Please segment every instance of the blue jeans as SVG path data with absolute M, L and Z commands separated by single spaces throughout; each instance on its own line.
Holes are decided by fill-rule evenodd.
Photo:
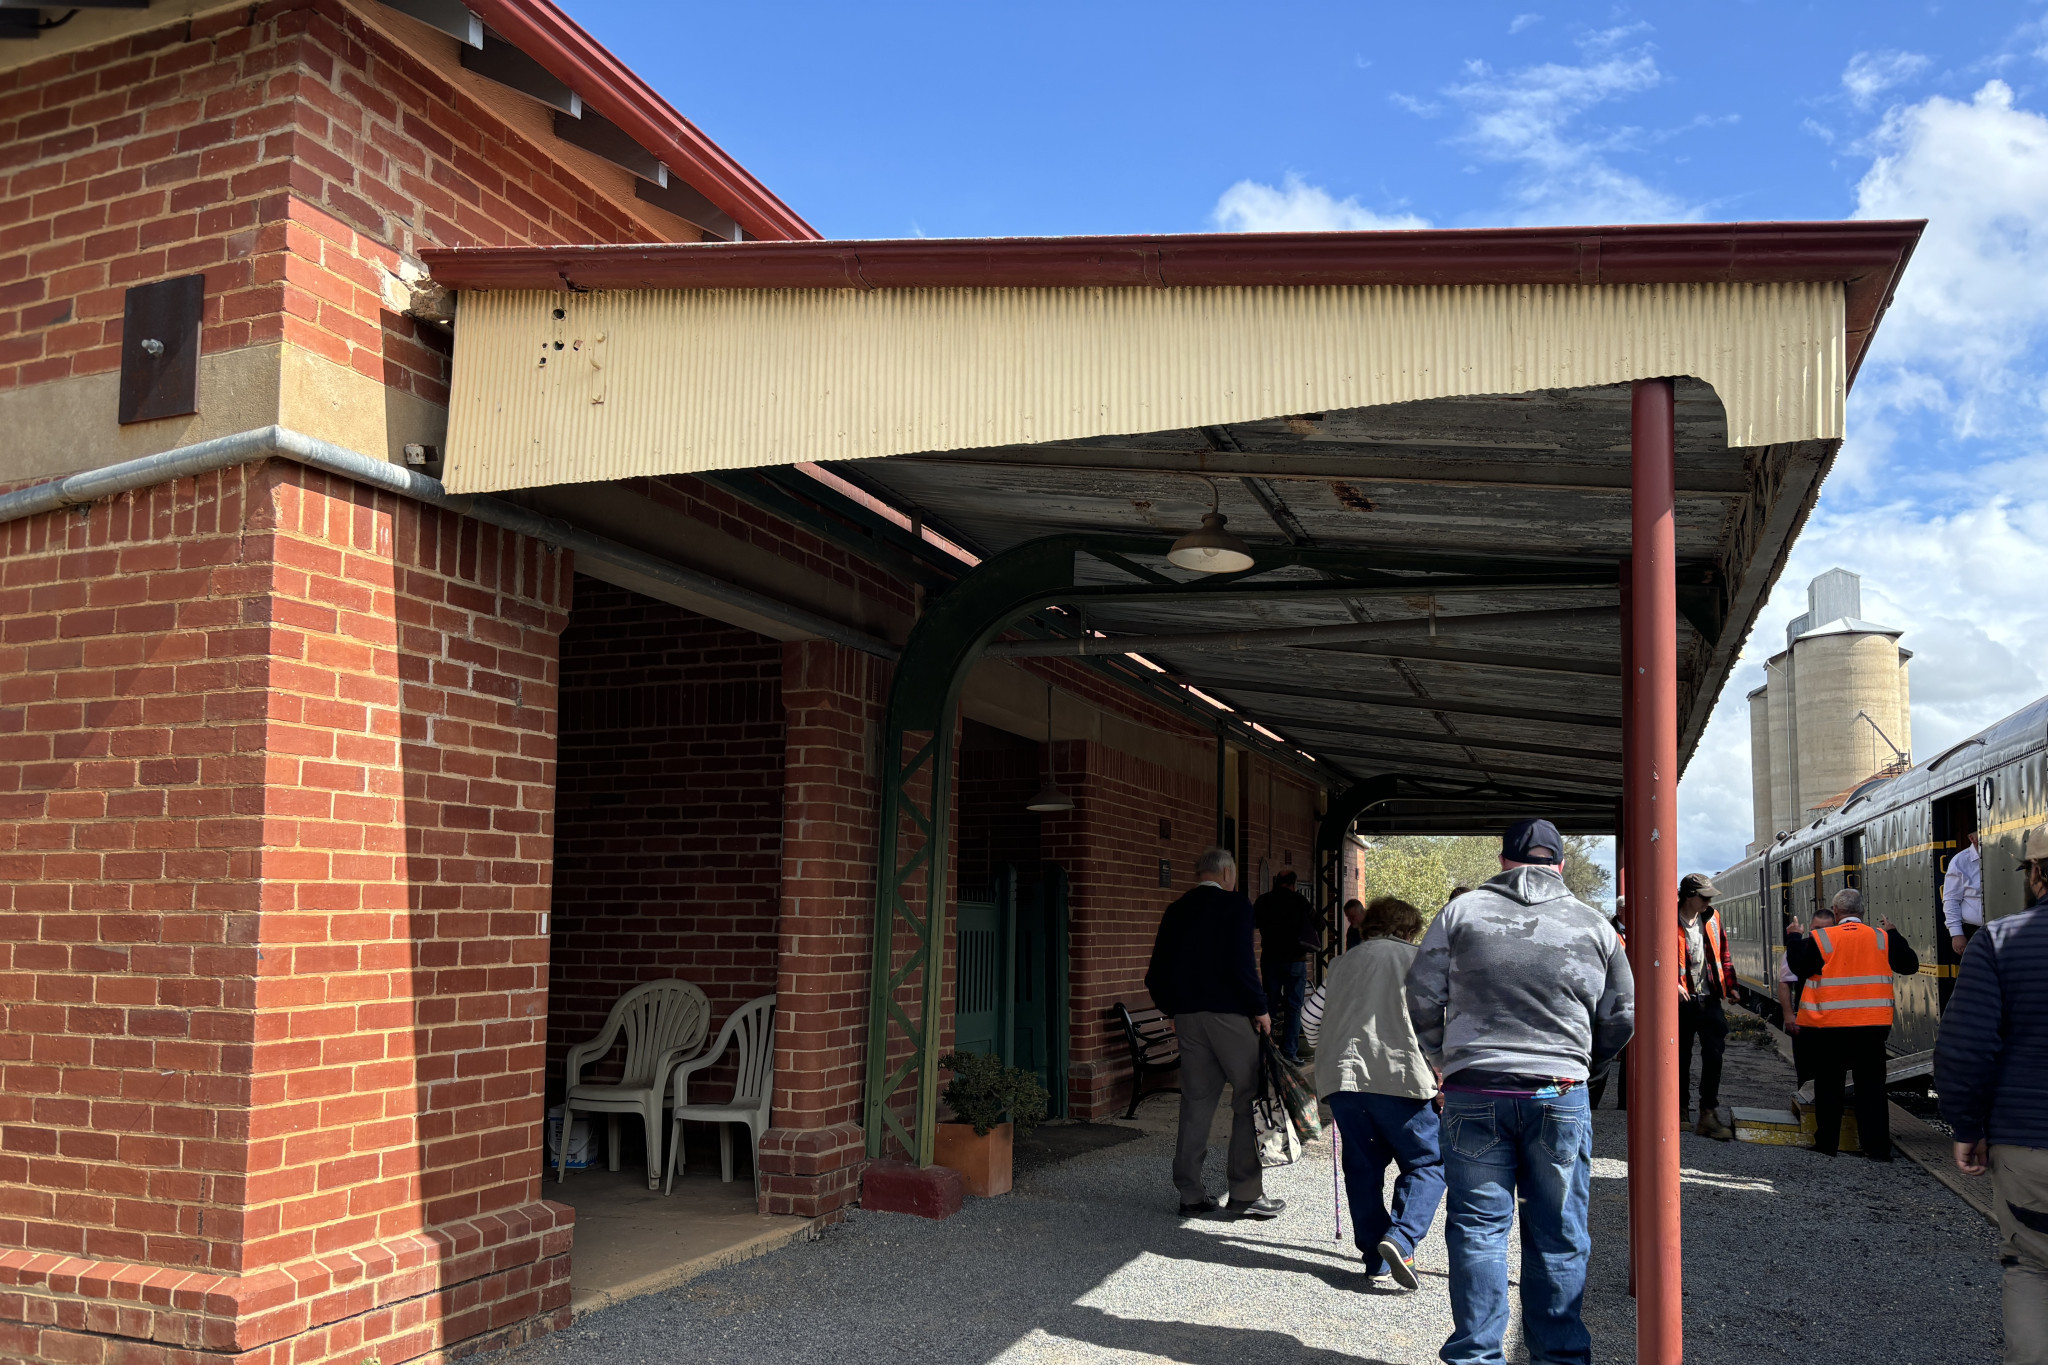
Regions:
M 1448 1198 L 1447 1232 L 1454 1331 L 1438 1355 L 1450 1365 L 1499 1365 L 1509 1315 L 1507 1241 L 1519 1194 L 1521 1223 L 1521 1300 L 1530 1365 L 1583 1365 L 1591 1360 L 1591 1341 L 1581 1316 L 1590 1244 L 1588 1217 L 1592 1122 L 1583 1084 L 1556 1098 L 1530 1099 L 1449 1093 L 1442 1118 Z
M 1377 1249 L 1381 1240 L 1390 1237 L 1400 1249 L 1411 1256 L 1426 1234 L 1445 1191 L 1445 1175 L 1439 1148 L 1439 1119 L 1430 1100 L 1359 1092 L 1337 1092 L 1325 1097 L 1339 1130 L 1343 1172 L 1356 1243 L 1363 1254 L 1369 1275 L 1387 1272 Z M 1382 1199 L 1386 1166 L 1397 1165 L 1391 1215 Z
M 1306 989 L 1307 967 L 1305 961 L 1290 961 L 1264 964 L 1264 986 L 1268 997 L 1269 1009 L 1275 1021 L 1275 1040 L 1284 1056 L 1290 1060 L 1299 1060 L 1301 1018 Z

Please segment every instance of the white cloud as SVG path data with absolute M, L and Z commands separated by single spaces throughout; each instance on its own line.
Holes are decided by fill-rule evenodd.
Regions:
M 1422 100 L 1404 93 L 1396 92 L 1388 94 L 1389 101 L 1407 112 L 1423 118 L 1432 118 L 1441 113 L 1442 106 L 1434 102 Z
M 1868 107 L 1878 95 L 1910 80 L 1930 63 L 1925 55 L 1901 51 L 1860 52 L 1852 56 L 1841 77 L 1841 84 L 1853 102 L 1860 108 Z
M 1522 13 L 1514 16 L 1509 23 L 1508 30 L 1510 35 L 1519 34 L 1542 20 L 1543 15 L 1532 13 Z
M 1914 756 L 1924 760 L 2039 697 L 2047 684 L 2035 644 L 2048 628 L 2048 609 L 2026 568 L 2039 558 L 2039 526 L 2048 523 L 2048 486 L 2048 400 L 2048 118 L 2019 107 L 2009 86 L 1991 80 L 1967 102 L 1940 96 L 1889 109 L 1861 149 L 1874 159 L 1858 188 L 1858 217 L 1930 219 L 1850 402 L 1851 437 L 1719 704 L 1681 786 L 1680 853 L 1687 867 L 1722 868 L 1739 858 L 1751 830 L 1746 693 L 1762 680 L 1762 660 L 1782 645 L 1785 622 L 1803 610 L 1805 583 L 1836 564 L 1864 574 L 1864 616 L 1905 629 L 1901 644 L 1916 652 L 1911 667 Z
M 1339 200 L 1322 187 L 1309 184 L 1296 174 L 1289 173 L 1279 187 L 1247 179 L 1237 182 L 1221 194 L 1211 216 L 1220 230 L 1236 232 L 1265 232 L 1410 230 L 1430 227 L 1428 220 L 1407 213 L 1381 214 L 1361 206 L 1354 196 Z
M 1929 218 L 1929 224 L 1879 334 L 1873 357 L 1878 370 L 1859 387 L 1864 405 L 1901 412 L 1930 411 L 1943 414 L 1957 436 L 1993 436 L 2023 428 L 2039 433 L 2043 405 L 2038 364 L 2026 364 L 2030 349 L 2048 330 L 2048 117 L 2015 106 L 2012 88 L 1993 79 L 1966 103 L 1939 96 L 1888 112 L 1870 142 L 1877 156 L 1858 188 L 1858 218 Z
M 1578 65 L 1544 63 L 1500 75 L 1478 62 L 1467 64 L 1472 79 L 1445 92 L 1465 108 L 1471 120 L 1461 140 L 1488 160 L 1519 166 L 1520 172 L 1510 189 L 1510 218 L 1521 223 L 1593 223 L 1682 220 L 1698 217 L 1697 209 L 1612 165 L 1607 154 L 1630 141 L 1632 129 L 1605 134 L 1580 130 L 1581 117 L 1599 104 L 1654 88 L 1663 78 L 1647 50 L 1628 55 L 1616 54 Z M 1631 27 L 1595 35 L 1585 45 L 1600 51 L 1636 32 Z

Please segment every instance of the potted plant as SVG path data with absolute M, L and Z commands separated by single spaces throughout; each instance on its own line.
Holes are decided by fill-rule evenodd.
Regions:
M 1014 1133 L 1027 1131 L 1046 1117 L 1050 1095 L 1031 1072 L 1004 1065 L 996 1055 L 953 1051 L 939 1061 L 952 1075 L 942 1095 L 955 1120 L 937 1125 L 935 1163 L 961 1172 L 965 1192 L 985 1198 L 1011 1190 Z

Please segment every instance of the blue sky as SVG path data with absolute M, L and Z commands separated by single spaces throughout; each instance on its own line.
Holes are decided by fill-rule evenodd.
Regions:
M 2048 641 L 2048 596 L 2035 588 L 2048 515 L 2048 9 L 2043 4 L 1699 3 L 1684 6 L 1328 4 L 749 5 L 681 8 L 648 0 L 568 0 L 570 12 L 829 237 L 880 237 L 1926 216 L 1931 226 L 1850 401 L 1850 438 L 1754 641 L 1781 640 L 1810 576 L 1838 564 L 1865 575 L 1865 615 L 1903 629 L 1913 650 L 1914 754 L 1925 758 L 2046 691 L 2034 641 Z M 1737 860 L 1750 833 L 1744 693 L 1761 680 L 1762 649 L 1752 648 L 1737 671 L 1682 787 L 1681 859 L 1714 870 Z

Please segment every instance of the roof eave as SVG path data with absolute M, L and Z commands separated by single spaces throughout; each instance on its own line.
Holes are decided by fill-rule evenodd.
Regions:
M 549 0 L 464 0 L 490 27 L 568 86 L 587 104 L 626 132 L 748 232 L 766 239 L 817 240 L 819 233 Z
M 1711 283 L 1837 281 L 1844 284 L 1848 373 L 1852 380 L 1922 230 L 1924 220 L 1299 233 L 845 241 L 817 240 L 704 244 L 435 249 L 422 253 L 437 282 L 454 289 L 848 289 L 1018 287 L 1125 288 L 1260 286 Z

